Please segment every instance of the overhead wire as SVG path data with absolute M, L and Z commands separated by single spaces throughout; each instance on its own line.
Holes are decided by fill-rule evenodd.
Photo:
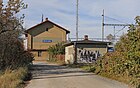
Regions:
M 117 19 L 107 16 L 104 17 L 112 20 L 115 21 L 126 24 L 129 24 L 123 21 L 121 21 Z M 114 35 L 118 34 L 120 31 L 124 30 L 126 26 L 122 26 L 124 27 L 122 28 L 115 33 Z
M 106 18 L 111 19 L 115 21 L 123 23 L 128 24 L 128 23 L 121 21 L 111 17 L 105 16 Z

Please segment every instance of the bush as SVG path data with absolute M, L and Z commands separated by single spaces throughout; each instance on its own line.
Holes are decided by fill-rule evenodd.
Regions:
M 117 80 L 122 81 L 137 87 L 138 88 L 138 87 L 140 84 L 140 79 L 139 81 L 140 77 L 140 50 L 136 48 L 134 50 L 133 46 L 137 47 L 138 46 L 137 41 L 140 41 L 138 40 L 134 42 L 136 43 L 131 45 L 131 44 L 133 41 L 134 40 L 123 41 L 125 40 L 121 40 L 117 43 L 116 47 L 117 47 L 115 52 L 111 53 L 107 53 L 103 58 L 100 63 L 99 61 L 96 68 L 96 69 L 99 74 L 109 77 L 110 77 Z M 126 38 L 132 37 L 127 35 L 127 37 L 123 39 L 128 39 Z M 100 73 L 99 71 L 99 67 L 101 68 Z
M 64 62 L 64 61 L 65 47 L 63 46 L 64 42 L 60 42 L 62 43 L 57 43 L 57 44 L 52 46 L 48 48 L 49 58 L 50 61 L 59 62 Z
M 101 75 L 115 79 L 121 81 L 125 82 L 134 86 L 136 86 L 136 88 L 139 88 L 140 84 L 140 16 L 135 18 L 137 19 L 136 20 L 137 26 L 131 25 L 127 34 L 126 34 L 121 37 L 119 42 L 115 45 L 115 49 L 116 51 L 111 53 L 107 53 L 103 58 L 102 60 L 98 61 L 96 65 L 96 69 L 97 73 L 101 74 Z
M 7 68 L 14 69 L 18 69 L 16 68 L 24 66 L 28 65 L 32 62 L 33 58 L 32 54 L 29 51 L 25 51 L 24 48 L 23 43 L 19 40 L 18 35 L 18 31 L 10 31 L 6 32 L 5 32 L 1 34 L 0 35 L 0 64 L 1 62 L 0 67 L 1 70 L 5 70 Z
M 25 87 L 21 84 L 25 83 L 23 81 L 28 73 L 28 71 L 27 67 L 22 68 L 24 67 L 20 68 L 16 70 L 14 70 L 6 69 L 4 73 L 0 75 L 0 88 L 23 88 Z

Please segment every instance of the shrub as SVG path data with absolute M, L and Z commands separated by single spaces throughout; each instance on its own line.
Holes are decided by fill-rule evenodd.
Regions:
M 57 43 L 57 44 L 52 46 L 48 48 L 49 56 L 49 60 L 51 61 L 58 62 L 56 61 L 60 62 L 60 61 L 64 62 L 64 61 L 65 47 L 63 46 L 64 42 L 60 42 L 62 43 Z
M 107 53 L 103 58 L 102 60 L 98 61 L 96 65 L 96 69 L 97 73 L 98 73 L 105 76 L 110 77 L 117 80 L 122 81 L 137 87 L 138 88 L 139 88 L 140 84 L 140 17 L 138 17 L 136 18 L 137 26 L 131 25 L 127 34 L 122 36 L 120 39 L 120 41 L 115 45 L 115 49 L 116 51 L 111 53 Z
M 32 62 L 33 58 L 32 54 L 28 51 L 25 51 L 22 43 L 18 38 L 18 32 L 16 31 L 7 31 L 9 32 L 5 32 L 1 34 L 0 35 L 0 64 L 1 62 L 0 67 L 0 69 L 3 70 L 7 68 L 14 69 L 18 69 L 16 68 L 21 67 L 27 65 L 28 65 Z
M 23 84 L 22 86 L 23 82 L 23 81 L 28 73 L 28 71 L 27 67 L 22 68 L 24 67 L 20 67 L 19 69 L 15 70 L 6 69 L 4 73 L 0 75 L 0 88 L 24 88 Z

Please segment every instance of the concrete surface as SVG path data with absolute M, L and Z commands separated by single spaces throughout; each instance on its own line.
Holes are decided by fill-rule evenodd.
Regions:
M 96 74 L 86 72 L 78 68 L 70 68 L 66 66 L 50 65 L 49 63 L 49 65 L 43 62 L 42 63 L 36 62 L 33 67 L 32 74 L 33 72 L 33 78 L 29 83 L 26 88 L 129 88 L 128 86 L 122 83 L 112 80 L 102 77 L 95 75 Z

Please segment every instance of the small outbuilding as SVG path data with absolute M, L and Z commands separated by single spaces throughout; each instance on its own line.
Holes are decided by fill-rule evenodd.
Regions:
M 88 40 L 88 36 L 86 35 L 85 34 L 84 40 L 78 41 L 73 41 L 69 43 L 65 44 L 65 62 L 66 64 L 81 63 L 91 63 L 96 61 L 99 57 L 104 55 L 104 54 L 108 52 L 108 46 L 112 43 L 110 42 L 96 41 Z

